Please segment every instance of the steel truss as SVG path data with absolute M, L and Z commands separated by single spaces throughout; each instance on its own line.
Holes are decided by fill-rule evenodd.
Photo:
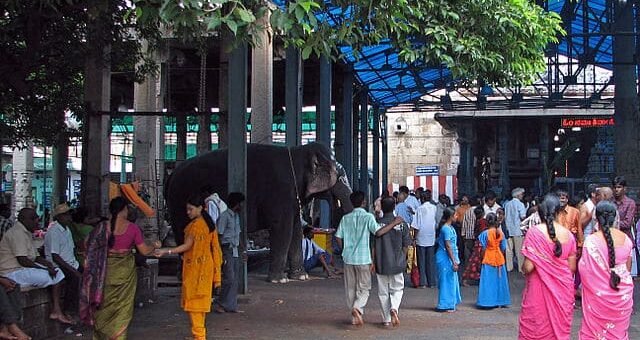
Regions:
M 469 86 L 459 81 L 448 82 L 445 91 L 435 89 L 410 105 L 403 105 L 398 110 L 423 111 L 441 110 L 450 111 L 521 109 L 526 108 L 553 108 L 586 109 L 613 108 L 614 83 L 613 74 L 614 61 L 613 54 L 613 40 L 615 36 L 627 36 L 631 35 L 635 37 L 635 52 L 634 66 L 638 69 L 640 57 L 640 17 L 638 13 L 640 0 L 627 0 L 629 7 L 633 9 L 635 14 L 635 29 L 631 32 L 616 31 L 614 24 L 616 19 L 615 5 L 618 0 L 604 0 L 600 1 L 586 0 L 567 0 L 562 3 L 551 4 L 547 1 L 538 1 L 539 5 L 548 11 L 559 11 L 566 35 L 559 38 L 560 43 L 547 46 L 545 53 L 547 60 L 547 68 L 545 72 L 538 75 L 538 79 L 532 86 L 503 88 L 485 86 L 481 81 Z

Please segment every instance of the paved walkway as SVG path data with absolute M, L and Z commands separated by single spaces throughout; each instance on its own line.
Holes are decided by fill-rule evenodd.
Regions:
M 276 285 L 265 282 L 266 275 L 250 274 L 250 293 L 241 298 L 240 308 L 245 312 L 241 314 L 209 314 L 207 320 L 209 339 L 317 339 L 362 338 L 385 339 L 400 338 L 435 339 L 516 339 L 522 291 L 525 282 L 522 277 L 511 274 L 512 307 L 492 310 L 479 310 L 474 307 L 478 287 L 463 287 L 463 301 L 456 313 L 439 313 L 434 310 L 437 298 L 437 290 L 406 288 L 400 311 L 401 326 L 395 329 L 385 329 L 380 326 L 381 319 L 375 281 L 365 314 L 365 326 L 358 328 L 350 324 L 350 314 L 345 304 L 342 278 L 328 279 L 312 275 L 310 281 Z M 182 339 L 190 334 L 189 320 L 180 307 L 180 287 L 160 288 L 160 293 L 156 302 L 137 309 L 129 332 L 129 339 Z M 640 339 L 640 314 L 634 314 L 630 334 L 630 339 Z M 573 338 L 577 339 L 581 316 L 580 310 L 575 311 L 573 325 Z M 83 337 L 67 336 L 61 339 L 90 339 L 90 332 L 85 332 Z M 635 300 L 639 301 L 640 295 L 636 290 Z

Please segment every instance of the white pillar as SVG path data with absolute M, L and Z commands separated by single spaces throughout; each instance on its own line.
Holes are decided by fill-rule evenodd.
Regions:
M 29 143 L 26 147 L 13 149 L 13 173 L 14 187 L 13 210 L 16 214 L 23 208 L 36 208 L 34 205 L 34 199 L 32 195 L 32 180 L 34 172 L 33 159 L 33 146 Z
M 273 102 L 273 51 L 272 32 L 269 23 L 270 13 L 268 10 L 263 17 L 258 20 L 257 25 L 266 27 L 264 30 L 259 30 L 259 46 L 254 47 L 252 51 L 251 95 L 251 123 L 252 127 L 251 134 L 251 143 L 272 144 Z

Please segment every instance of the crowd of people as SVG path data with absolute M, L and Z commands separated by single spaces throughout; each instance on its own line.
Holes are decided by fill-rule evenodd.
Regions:
M 367 203 L 362 192 L 353 192 L 351 202 L 356 209 L 342 218 L 335 235 L 342 250 L 347 305 L 351 309 L 352 324 L 361 325 L 371 286 L 370 267 L 376 272 L 383 325 L 387 327 L 400 325 L 399 312 L 408 260 L 408 248 L 414 246 L 419 274 L 414 284 L 416 288 L 438 288 L 437 311 L 454 312 L 461 301 L 461 286 L 479 285 L 476 305 L 480 310 L 511 306 L 509 279 L 524 274 L 526 286 L 522 294 L 522 307 L 519 318 L 519 339 L 570 339 L 574 308 L 582 308 L 583 316 L 580 332 L 580 339 L 627 339 L 633 304 L 633 278 L 636 274 L 635 202 L 626 195 L 626 180 L 620 175 L 610 185 L 589 185 L 585 194 L 570 198 L 566 191 L 559 189 L 535 198 L 522 188 L 512 189 L 510 197 L 499 204 L 496 194 L 490 191 L 481 196 L 461 195 L 458 205 L 452 206 L 447 195 L 440 195 L 434 203 L 430 191 L 419 188 L 413 193 L 404 185 L 393 195 L 385 193 L 375 201 L 373 214 L 366 211 Z
M 344 274 L 344 287 L 353 325 L 362 325 L 370 290 L 372 272 L 376 275 L 383 327 L 400 326 L 400 307 L 405 286 L 405 275 L 412 266 L 411 253 L 417 258 L 414 288 L 438 288 L 437 311 L 454 312 L 462 300 L 461 286 L 478 285 L 476 305 L 480 310 L 511 306 L 510 278 L 524 274 L 526 286 L 522 294 L 522 306 L 519 318 L 519 339 L 569 339 L 574 308 L 582 307 L 583 317 L 580 333 L 582 339 L 627 339 L 633 304 L 633 278 L 636 273 L 635 202 L 626 196 L 626 180 L 616 176 L 611 186 L 589 185 L 585 195 L 572 198 L 564 190 L 554 190 L 542 197 L 534 197 L 521 188 L 512 189 L 510 198 L 500 202 L 492 191 L 476 196 L 461 195 L 455 207 L 446 195 L 439 195 L 434 203 L 431 191 L 419 188 L 413 193 L 404 185 L 391 195 L 386 192 L 374 203 L 374 212 L 369 214 L 364 193 L 357 191 L 349 196 L 354 210 L 342 217 L 335 234 L 343 265 L 342 271 L 337 271 L 334 256 L 314 243 L 312 228 L 306 227 L 302 244 L 303 263 L 307 271 L 321 265 L 327 275 Z M 146 242 L 125 199 L 117 196 L 109 203 L 109 216 L 101 220 L 89 220 L 82 209 L 71 209 L 67 203 L 56 206 L 44 237 L 42 249 L 37 249 L 32 236 L 39 227 L 39 216 L 31 207 L 19 210 L 15 224 L 9 217 L 7 206 L 0 206 L 0 339 L 31 339 L 18 325 L 21 311 L 16 295 L 19 290 L 30 287 L 50 289 L 52 305 L 49 318 L 68 326 L 79 320 L 94 327 L 94 339 L 125 339 L 133 313 L 137 277 L 133 250 L 142 255 L 159 257 L 182 253 L 182 307 L 189 315 L 193 339 L 206 339 L 206 315 L 212 310 L 218 313 L 239 313 L 237 300 L 240 264 L 247 256 L 241 249 L 239 212 L 245 199 L 241 193 L 230 193 L 225 203 L 214 193 L 191 196 L 184 208 L 191 222 L 186 226 L 183 245 L 163 249 L 160 241 Z M 220 295 L 213 297 L 217 287 Z
M 239 313 L 237 304 L 239 261 L 246 258 L 239 249 L 240 229 L 239 212 L 245 199 L 242 193 L 230 193 L 226 204 L 213 193 L 195 195 L 188 200 L 185 209 L 191 221 L 185 229 L 185 243 L 173 248 L 163 248 L 159 239 L 152 242 L 145 241 L 140 227 L 135 224 L 136 214 L 124 197 L 114 197 L 109 203 L 109 217 L 90 220 L 83 208 L 71 209 L 67 202 L 56 206 L 51 215 L 52 221 L 42 228 L 38 214 L 31 208 L 20 209 L 14 224 L 9 206 L 0 204 L 0 339 L 32 339 L 18 326 L 22 313 L 17 294 L 22 290 L 32 288 L 49 288 L 51 293 L 50 319 L 68 326 L 75 325 L 78 321 L 93 327 L 93 339 L 126 339 L 128 327 L 133 316 L 137 281 L 135 254 L 160 257 L 170 254 L 182 254 L 182 295 L 181 306 L 190 317 L 193 339 L 206 339 L 205 317 L 212 307 L 219 313 Z M 42 246 L 38 248 L 37 235 L 43 235 Z M 220 287 L 219 296 L 213 299 L 213 291 Z

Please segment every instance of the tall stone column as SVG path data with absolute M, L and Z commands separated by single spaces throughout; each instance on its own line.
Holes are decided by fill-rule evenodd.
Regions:
M 550 145 L 549 140 L 549 125 L 547 121 L 542 120 L 540 123 L 540 165 L 543 170 L 541 174 L 541 184 L 540 193 L 546 193 L 551 185 L 552 176 L 551 169 L 549 169 L 549 149 Z
M 635 54 L 636 36 L 628 35 L 614 35 L 613 40 L 613 74 L 615 86 L 615 170 L 616 174 L 625 176 L 629 186 L 634 187 L 640 187 L 640 140 L 640 118 L 638 113 L 637 80 Z M 612 1 L 615 7 L 614 16 L 614 32 L 634 32 L 634 10 L 632 1 L 617 1 Z
M 86 64 L 84 85 L 85 99 L 87 103 L 88 111 L 85 117 L 82 154 L 82 176 L 81 205 L 87 209 L 89 216 L 106 216 L 108 212 L 108 189 L 110 178 L 109 160 L 110 152 L 110 115 L 104 113 L 110 112 L 111 82 L 111 75 L 110 66 L 103 60 L 108 60 L 109 48 L 104 48 L 104 55 L 89 58 Z
M 319 98 L 316 113 L 316 141 L 323 144 L 331 149 L 331 109 L 332 75 L 332 63 L 327 57 L 322 56 L 319 62 L 320 66 L 319 85 Z
M 460 149 L 460 159 L 458 175 L 459 193 L 470 195 L 475 192 L 474 173 L 474 168 L 473 164 L 474 160 L 473 147 L 474 138 L 473 129 L 473 122 L 469 121 L 463 121 L 458 124 L 458 141 Z
M 29 207 L 35 209 L 34 203 L 34 199 L 32 195 L 32 180 L 34 172 L 33 159 L 33 146 L 30 144 L 22 148 L 16 148 L 13 152 L 13 172 L 12 174 L 14 182 L 13 210 L 16 214 L 23 208 Z
M 502 194 L 503 196 L 510 191 L 510 185 L 509 164 L 508 166 L 509 158 L 509 131 L 508 127 L 510 122 L 506 120 L 500 120 L 498 124 L 498 134 L 497 138 L 498 144 L 498 155 L 500 164 L 499 185 L 502 189 Z
M 53 177 L 52 208 L 59 204 L 68 200 L 67 194 L 68 174 L 68 170 L 67 166 L 68 162 L 68 156 L 69 140 L 66 133 L 62 132 L 59 136 L 55 146 L 53 149 Z
M 270 14 L 268 10 L 264 16 L 258 19 L 257 25 L 265 28 L 258 30 L 260 44 L 252 49 L 251 98 L 251 143 L 272 144 L 273 104 L 273 48 L 272 33 L 269 22 Z
M 137 115 L 133 117 L 134 133 L 133 156 L 134 160 L 133 168 L 135 180 L 140 182 L 142 190 L 149 194 L 151 198 L 149 204 L 156 209 L 157 185 L 155 181 L 155 163 L 157 151 L 157 131 L 156 127 L 159 116 L 143 115 Z M 158 111 L 157 106 L 156 90 L 157 80 L 154 75 L 148 75 L 143 83 L 134 83 L 134 98 L 133 107 L 135 112 L 151 112 Z M 156 218 L 144 218 L 137 223 L 142 226 L 145 231 L 157 228 Z
M 302 118 L 301 114 L 304 82 L 303 81 L 303 75 L 304 65 L 299 50 L 293 46 L 289 46 L 286 50 L 285 81 L 285 102 L 286 110 L 285 114 L 286 130 L 286 142 L 287 146 L 296 146 L 301 145 L 302 125 Z

